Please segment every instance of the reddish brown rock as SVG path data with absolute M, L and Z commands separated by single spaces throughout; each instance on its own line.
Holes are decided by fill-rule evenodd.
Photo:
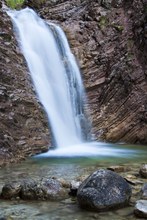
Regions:
M 34 92 L 29 74 L 23 57 L 18 47 L 14 37 L 13 32 L 12 25 L 9 18 L 5 12 L 0 9 L 0 165 L 2 164 L 14 162 L 21 160 L 28 156 L 41 152 L 48 149 L 49 138 L 47 121 L 42 108 Z
M 110 141 L 114 142 L 121 141 L 129 143 L 147 143 L 147 136 L 146 132 L 147 128 L 146 111 L 147 90 L 146 75 L 146 31 L 146 22 L 145 15 L 146 1 L 137 0 L 129 1 L 87 1 L 74 0 L 72 1 L 59 1 L 50 8 L 47 7 L 47 3 L 39 12 L 45 18 L 59 23 L 64 29 L 67 35 L 73 51 L 79 61 L 83 76 L 84 82 L 88 96 L 89 103 L 88 108 L 90 112 L 93 125 L 93 131 L 96 135 L 96 139 Z

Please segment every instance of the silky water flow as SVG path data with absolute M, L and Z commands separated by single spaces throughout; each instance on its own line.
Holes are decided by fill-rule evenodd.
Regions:
M 8 10 L 7 13 L 11 18 L 13 23 L 16 36 L 24 56 L 27 62 L 35 89 L 39 99 L 43 106 L 47 114 L 53 137 L 56 148 L 38 156 L 51 157 L 56 157 L 61 156 L 65 157 L 74 156 L 118 156 L 122 155 L 126 156 L 126 150 L 111 147 L 106 144 L 93 141 L 90 141 L 90 124 L 84 112 L 85 94 L 79 68 L 71 51 L 66 37 L 62 29 L 57 25 L 45 22 L 32 9 L 26 8 L 19 11 L 15 10 Z M 133 151 L 127 151 L 127 155 Z

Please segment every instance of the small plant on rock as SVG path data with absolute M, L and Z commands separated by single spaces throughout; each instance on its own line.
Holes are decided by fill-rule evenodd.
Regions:
M 6 0 L 7 6 L 13 9 L 16 9 L 21 8 L 22 4 L 23 6 L 24 0 Z

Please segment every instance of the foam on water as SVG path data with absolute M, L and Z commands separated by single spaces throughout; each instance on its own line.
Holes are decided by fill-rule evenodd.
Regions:
M 59 148 L 52 150 L 48 151 L 47 153 L 43 153 L 39 155 L 35 156 L 36 157 L 120 157 L 122 158 L 135 157 L 139 151 L 135 150 L 132 150 L 124 149 L 120 147 L 115 147 L 114 145 L 98 142 L 88 142 L 86 143 L 79 144 L 77 145 L 71 145 L 70 147 L 66 148 L 67 147 Z

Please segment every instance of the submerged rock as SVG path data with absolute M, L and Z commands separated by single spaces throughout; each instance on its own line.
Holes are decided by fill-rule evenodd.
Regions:
M 19 196 L 22 186 L 20 182 L 16 182 L 16 181 L 14 182 L 5 184 L 2 189 L 1 197 L 4 199 L 10 199 L 14 198 L 19 197 Z
M 26 200 L 34 200 L 38 199 L 43 198 L 43 194 L 42 191 L 38 185 L 37 182 L 31 179 L 28 179 L 24 181 L 23 180 L 22 187 L 20 194 L 20 198 Z
M 135 208 L 134 213 L 137 217 L 146 218 L 147 218 L 147 200 L 138 200 L 136 203 L 136 204 Z
M 115 165 L 111 166 L 106 169 L 119 173 L 120 172 L 125 172 L 130 170 L 131 168 L 123 166 Z
M 80 186 L 77 193 L 77 198 L 80 206 L 88 210 L 94 210 L 98 211 L 103 210 L 107 210 L 111 208 L 121 207 L 127 205 L 131 196 L 132 191 L 130 186 L 127 182 L 127 181 L 117 174 L 113 172 L 108 170 L 100 169 L 89 176 Z
M 68 194 L 66 192 L 61 186 L 60 182 L 57 180 L 49 178 L 50 179 L 43 179 L 41 183 L 41 189 L 42 189 L 44 193 L 45 199 L 52 200 L 67 198 L 68 196 Z
M 143 164 L 145 165 L 141 165 L 143 166 L 141 167 L 139 172 L 140 174 L 143 178 L 147 178 L 147 164 Z

